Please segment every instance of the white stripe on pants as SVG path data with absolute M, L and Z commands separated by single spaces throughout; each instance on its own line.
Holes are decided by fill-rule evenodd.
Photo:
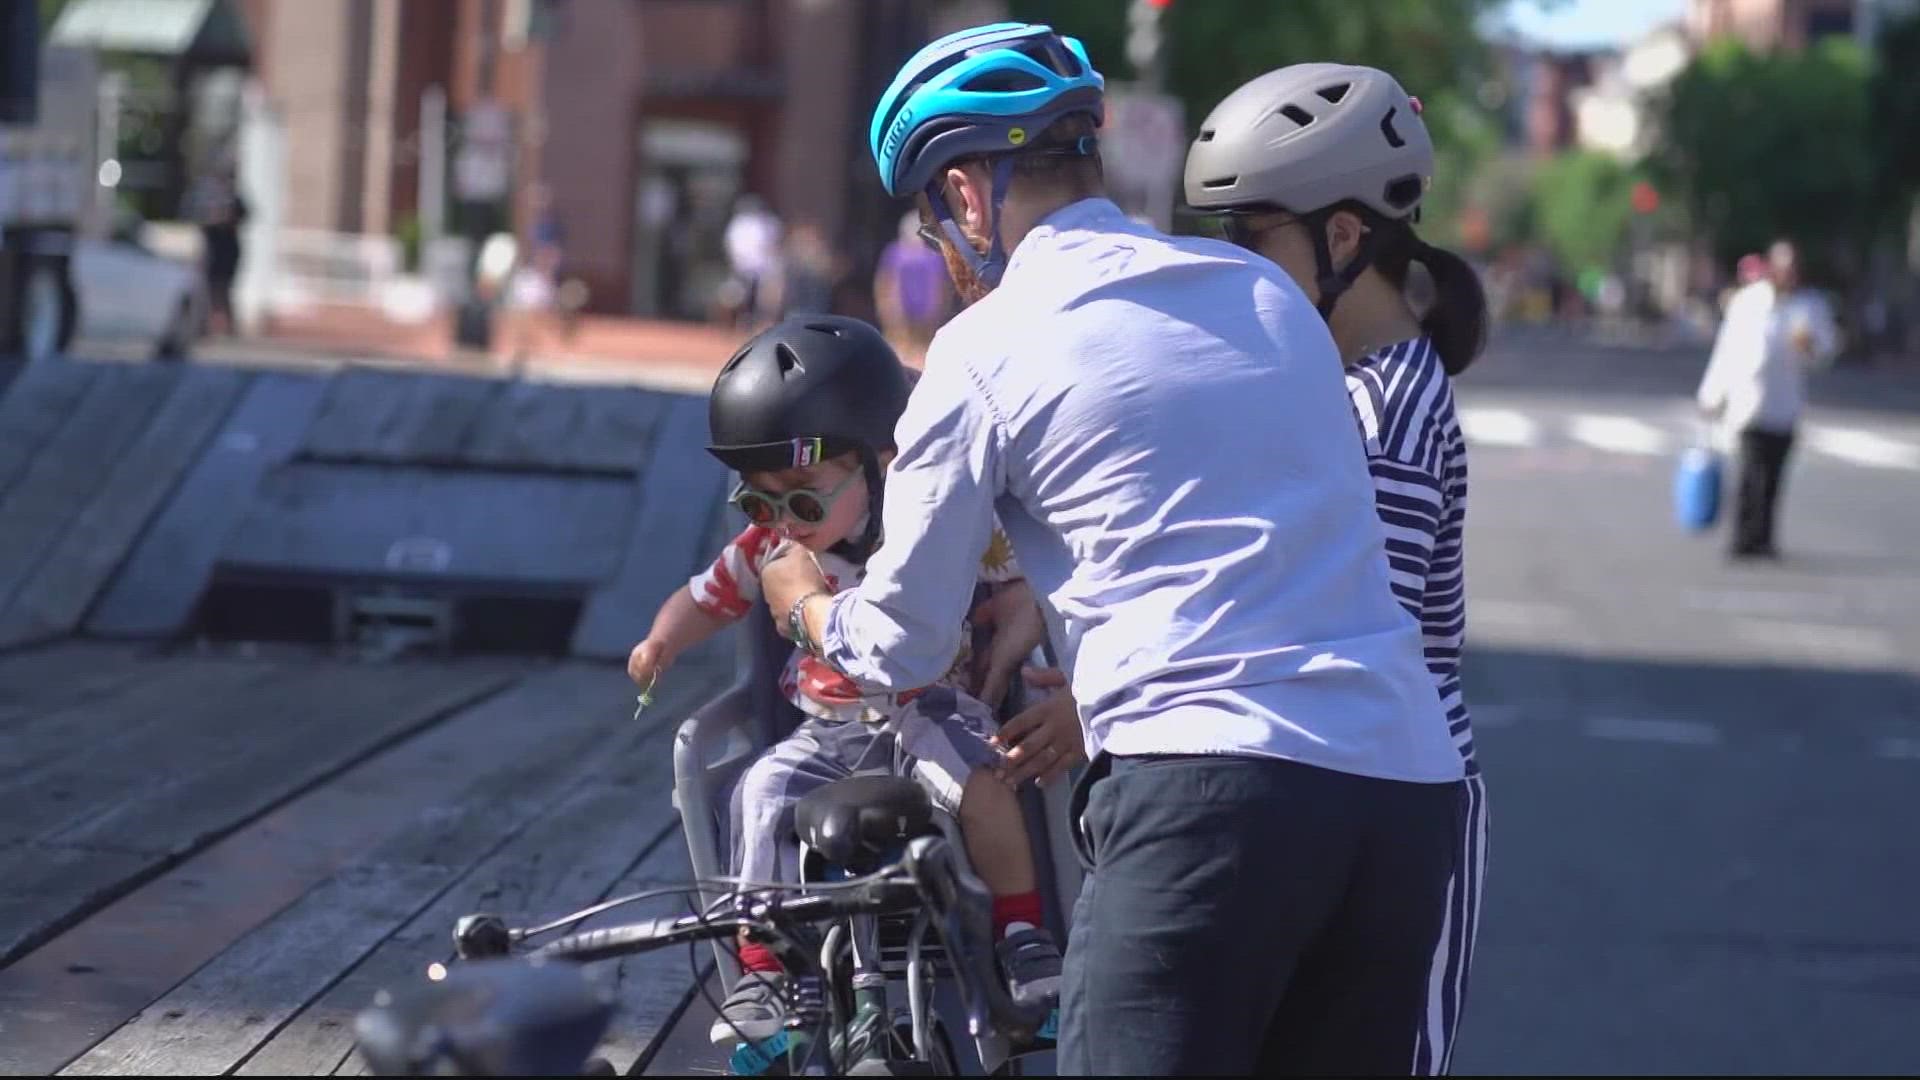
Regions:
M 1484 775 L 1469 776 L 1464 787 L 1466 803 L 1455 871 L 1449 884 L 1446 921 L 1430 967 L 1427 1013 L 1416 1052 L 1414 1075 L 1443 1075 L 1449 1072 L 1459 1024 L 1464 1009 L 1485 884 L 1488 821 Z

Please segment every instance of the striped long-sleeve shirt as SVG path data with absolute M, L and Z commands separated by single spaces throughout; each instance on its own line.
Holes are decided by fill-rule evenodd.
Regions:
M 1478 774 L 1470 722 L 1460 682 L 1460 661 L 1465 632 L 1464 529 L 1468 483 L 1466 447 L 1457 419 L 1451 385 L 1436 348 L 1422 336 L 1385 348 L 1347 369 L 1347 384 L 1365 441 L 1379 516 L 1384 526 L 1393 593 L 1422 626 L 1427 667 L 1436 682 L 1452 737 L 1470 776 Z

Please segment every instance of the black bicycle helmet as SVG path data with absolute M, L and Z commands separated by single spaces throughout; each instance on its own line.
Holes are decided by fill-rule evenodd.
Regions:
M 839 316 L 809 315 L 788 318 L 752 338 L 723 366 L 709 396 L 710 453 L 739 473 L 797 468 L 851 452 L 858 454 L 869 486 L 869 518 L 865 535 L 853 545 L 862 559 L 878 542 L 882 478 L 877 453 L 894 447 L 894 430 L 911 390 L 908 372 L 879 331 L 864 321 Z

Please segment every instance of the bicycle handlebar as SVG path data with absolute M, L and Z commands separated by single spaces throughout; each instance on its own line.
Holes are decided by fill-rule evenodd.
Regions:
M 1018 1043 L 1033 1037 L 1050 1011 L 1049 1004 L 1016 1002 L 996 972 L 991 927 L 991 896 L 980 880 L 965 869 L 943 837 L 921 837 L 910 843 L 894 874 L 814 893 L 734 893 L 726 910 L 646 920 L 567 935 L 511 960 L 512 943 L 527 936 L 493 916 L 467 916 L 455 925 L 455 942 L 466 974 L 418 999 L 367 1011 L 356 1024 L 363 1051 L 381 1072 L 416 1073 L 422 1064 L 414 1038 L 420 1031 L 435 1030 L 440 1043 L 430 1048 L 458 1059 L 472 1056 L 455 1052 L 454 1044 L 486 1044 L 490 1061 L 519 1060 L 527 1042 L 551 1039 L 552 1030 L 601 1030 L 607 1019 L 595 997 L 580 990 L 564 1024 L 554 1019 L 554 981 L 566 967 L 543 961 L 591 962 L 657 950 L 689 942 L 731 937 L 741 929 L 769 929 L 852 916 L 927 911 L 944 945 L 967 1013 L 970 1036 L 993 1030 Z M 472 1023 L 482 1010 L 471 1002 L 455 1003 L 461 994 L 483 1001 L 491 1018 L 480 1033 L 455 1039 L 441 1011 L 459 1013 L 458 1022 Z M 468 1075 L 498 1075 L 486 1068 Z M 550 1065 L 534 1071 L 553 1074 Z

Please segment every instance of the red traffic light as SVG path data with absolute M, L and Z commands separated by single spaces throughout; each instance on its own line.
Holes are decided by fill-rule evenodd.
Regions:
M 1157 9 L 1164 10 L 1171 6 L 1173 0 L 1146 0 L 1149 6 Z
M 1660 195 L 1651 183 L 1643 180 L 1634 184 L 1631 193 L 1631 204 L 1634 211 L 1641 214 L 1649 214 L 1658 209 L 1660 202 Z

